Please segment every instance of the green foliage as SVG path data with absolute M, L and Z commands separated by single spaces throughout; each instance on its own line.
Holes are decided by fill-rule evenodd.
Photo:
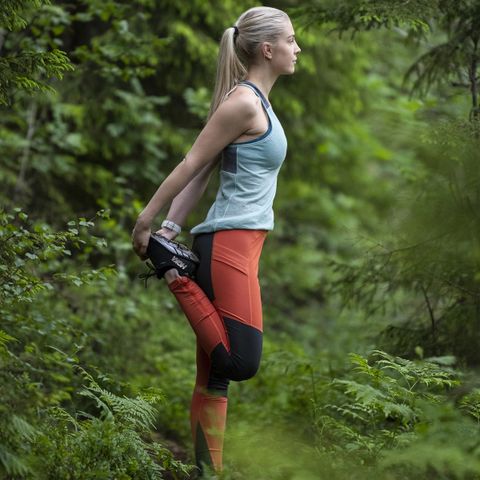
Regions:
M 439 403 L 443 398 L 436 393 L 460 384 L 454 371 L 429 362 L 416 362 L 394 357 L 378 350 L 372 351 L 373 365 L 369 364 L 368 360 L 357 354 L 350 355 L 354 373 L 353 379 L 333 379 L 329 393 L 336 402 L 315 406 L 315 423 L 323 443 L 333 441 L 345 445 L 346 450 L 357 449 L 363 445 L 366 454 L 376 454 L 386 446 L 391 445 L 397 435 L 409 430 L 418 422 L 421 415 L 416 406 L 420 399 L 425 399 L 434 404 Z M 329 425 L 330 429 L 325 430 L 325 422 Z M 353 439 L 355 445 L 348 446 Z
M 239 386 L 231 400 L 230 432 L 225 452 L 234 459 L 223 478 L 245 478 L 276 479 L 295 474 L 298 479 L 313 479 L 319 470 L 333 479 L 355 478 L 364 479 L 473 478 L 480 473 L 476 446 L 479 430 L 475 415 L 478 399 L 476 388 L 467 393 L 462 374 L 454 368 L 450 357 L 410 360 L 375 349 L 366 355 L 350 353 L 349 364 L 335 370 L 327 369 L 323 356 L 307 357 L 290 344 L 270 346 L 268 342 L 259 378 Z M 452 394 L 458 398 L 456 405 L 451 401 Z
M 11 97 L 15 90 L 22 90 L 32 93 L 38 90 L 54 92 L 54 89 L 45 81 L 52 77 L 63 78 L 63 73 L 74 69 L 65 52 L 57 48 L 45 49 L 41 42 L 33 42 L 28 38 L 24 38 L 18 46 L 18 50 L 0 57 L 0 105 L 7 105 L 11 103 Z M 4 28 L 11 31 L 25 28 L 32 11 L 39 9 L 47 2 L 41 0 L 35 1 L 7 1 L 2 1 L 0 17 L 0 49 L 14 50 L 10 41 L 10 36 Z M 25 14 L 27 18 L 21 15 Z
M 222 478 L 255 478 L 264 479 L 295 478 L 302 480 L 318 477 L 318 471 L 332 479 L 356 478 L 360 479 L 473 478 L 478 474 L 478 453 L 474 446 L 478 441 L 478 423 L 461 405 L 473 406 L 479 401 L 475 390 L 466 394 L 462 376 L 453 368 L 453 359 L 447 357 L 412 361 L 376 350 L 367 355 L 351 354 L 349 364 L 336 370 L 328 369 L 324 356 L 308 357 L 288 343 L 281 345 L 268 342 L 260 374 L 247 383 L 233 386 L 230 398 L 230 417 L 225 454 L 232 458 Z M 455 405 L 452 401 L 453 395 L 459 399 Z
M 133 399 L 125 395 L 133 388 L 100 373 L 96 374 L 111 388 L 102 387 L 79 363 L 86 364 L 91 357 L 93 329 L 87 334 L 76 327 L 74 296 L 82 294 L 88 298 L 90 286 L 96 290 L 114 278 L 115 271 L 111 266 L 78 270 L 72 260 L 87 262 L 91 250 L 105 245 L 104 239 L 90 234 L 95 222 L 84 218 L 68 222 L 68 230 L 55 232 L 43 222 L 33 221 L 18 207 L 14 213 L 0 212 L 0 256 L 2 267 L 0 271 L 0 316 L 1 320 L 0 347 L 0 474 L 26 478 L 123 478 L 163 478 L 163 473 L 168 471 L 186 474 L 189 468 L 173 458 L 171 452 L 161 444 L 143 439 L 154 428 L 158 412 L 154 405 L 164 398 L 158 389 L 144 388 Z M 97 218 L 108 218 L 107 212 L 98 212 Z M 100 409 L 100 415 L 93 411 L 91 404 Z M 98 368 L 92 364 L 91 369 L 98 372 Z M 83 379 L 76 374 L 81 371 Z
M 331 261 L 337 276 L 331 285 L 332 291 L 340 291 L 345 301 L 356 307 L 361 307 L 370 315 L 382 307 L 384 313 L 398 319 L 383 334 L 380 341 L 384 348 L 411 356 L 418 345 L 427 355 L 452 354 L 471 364 L 478 364 L 479 358 L 472 341 L 477 335 L 477 309 L 479 294 L 479 250 L 480 240 L 476 227 L 480 181 L 477 165 L 478 141 L 474 133 L 463 124 L 446 123 L 424 137 L 424 142 L 419 144 L 422 159 L 415 180 L 405 187 L 403 196 L 380 238 L 364 239 L 366 255 L 354 262 Z M 406 290 L 415 296 L 410 303 L 404 301 Z
M 64 71 L 73 69 L 64 52 L 57 50 L 53 50 L 50 52 L 32 52 L 26 51 L 19 54 L 14 57 L 9 56 L 3 57 L 0 61 L 0 74 L 2 78 L 0 85 L 0 103 L 8 104 L 8 93 L 15 88 L 22 89 L 31 93 L 37 90 L 54 92 L 53 88 L 43 81 L 33 78 L 37 72 L 43 73 L 48 78 L 54 76 L 61 79 Z
M 479 252 L 478 225 L 478 126 L 459 121 L 474 104 L 452 92 L 450 82 L 474 87 L 478 1 L 356 1 L 289 3 L 301 51 L 295 77 L 279 78 L 270 99 L 289 139 L 288 156 L 280 175 L 275 206 L 276 224 L 265 245 L 260 274 L 265 317 L 265 351 L 260 372 L 254 379 L 230 386 L 224 478 L 298 478 L 360 479 L 475 478 L 479 475 L 477 439 L 480 407 L 477 380 L 461 384 L 464 365 L 477 365 Z M 0 411 L 0 476 L 31 478 L 183 478 L 189 470 L 162 443 L 166 436 L 183 462 L 192 459 L 188 412 L 195 373 L 195 337 L 164 283 L 155 281 L 146 291 L 135 277 L 141 267 L 131 249 L 130 232 L 137 214 L 155 189 L 192 145 L 207 113 L 220 34 L 253 2 L 100 1 L 73 2 L 3 2 L 0 14 L 1 83 L 0 148 Z M 201 219 L 214 196 L 215 179 L 201 204 L 189 218 L 185 230 Z M 407 71 L 422 99 L 409 98 L 399 79 Z M 331 30 L 357 32 L 350 38 L 329 36 Z M 441 129 L 435 118 L 451 119 Z
M 45 432 L 35 445 L 37 456 L 47 460 L 44 468 L 49 478 L 84 478 L 161 479 L 166 470 L 186 475 L 191 468 L 173 459 L 171 452 L 159 443 L 144 440 L 141 435 L 148 433 L 153 426 L 156 413 L 154 404 L 163 399 L 162 393 L 150 388 L 133 399 L 125 396 L 121 397 L 101 387 L 88 372 L 79 367 L 88 385 L 77 393 L 92 400 L 101 411 L 101 418 L 84 412 L 78 412 L 78 416 L 87 417 L 83 420 L 73 417 L 64 408 L 52 407 L 48 412 Z
M 471 92 L 472 104 L 470 111 L 470 119 L 480 120 L 480 107 L 478 101 L 478 82 L 477 73 L 480 44 L 480 5 L 477 0 L 465 0 L 454 2 L 435 0 L 418 0 L 406 2 L 399 0 L 389 1 L 365 0 L 348 0 L 340 2 L 335 1 L 315 3 L 293 9 L 293 13 L 303 25 L 328 24 L 334 26 L 333 31 L 343 32 L 350 30 L 354 32 L 375 29 L 383 27 L 396 30 L 406 29 L 405 35 L 410 40 L 426 40 L 433 29 L 437 31 L 438 44 L 426 50 L 407 70 L 404 77 L 405 81 L 414 79 L 410 92 L 425 95 L 434 84 L 450 82 L 453 86 L 466 88 Z
M 429 19 L 437 13 L 441 5 L 448 3 L 437 0 L 416 0 L 406 3 L 401 0 L 385 1 L 363 0 L 349 0 L 341 2 L 310 2 L 310 4 L 292 9 L 294 16 L 304 25 L 309 26 L 319 23 L 335 23 L 334 31 L 340 32 L 350 29 L 355 31 L 373 29 L 381 27 L 406 27 L 415 32 L 424 33 L 429 31 Z
M 22 16 L 23 10 L 29 7 L 39 7 L 47 2 L 40 0 L 3 0 L 1 4 L 0 17 L 0 26 L 8 28 L 10 30 L 15 30 L 27 27 L 27 20 Z
M 390 477 L 394 479 L 405 478 L 405 473 L 427 478 L 445 478 L 464 479 L 477 478 L 480 473 L 480 461 L 477 451 L 478 424 L 465 417 L 449 403 L 435 406 L 419 400 L 418 405 L 422 412 L 422 421 L 416 425 L 413 435 L 409 435 L 407 443 L 403 438 L 398 438 L 401 448 L 385 452 L 379 463 L 380 468 L 386 472 L 391 472 Z
M 81 217 L 78 221 L 71 221 L 68 225 L 68 230 L 57 232 L 52 231 L 50 226 L 42 222 L 35 222 L 29 229 L 28 222 L 28 216 L 18 207 L 14 215 L 0 210 L 0 256 L 2 263 L 0 267 L 0 298 L 2 302 L 2 308 L 11 308 L 13 314 L 15 306 L 33 302 L 39 293 L 54 290 L 54 283 L 80 285 L 99 278 L 105 279 L 107 275 L 113 273 L 112 267 L 103 267 L 97 270 L 87 270 L 68 275 L 67 258 L 72 256 L 72 249 L 89 248 L 97 248 L 104 245 L 104 240 L 96 237 L 87 235 L 87 229 L 95 224 Z M 104 216 L 106 212 L 98 212 L 99 217 Z M 80 259 L 85 255 L 79 254 Z
M 435 471 L 442 476 L 451 470 L 445 453 L 445 462 L 437 462 L 438 455 L 432 454 L 445 433 L 449 419 L 444 417 L 446 411 L 450 411 L 453 417 L 465 426 L 451 432 L 452 442 L 457 447 L 449 452 L 451 459 L 459 455 L 466 458 L 470 449 L 470 444 L 478 433 L 478 427 L 447 402 L 446 392 L 461 384 L 457 373 L 452 369 L 443 365 L 443 359 L 439 358 L 428 361 L 410 361 L 376 350 L 371 353 L 371 361 L 356 354 L 351 355 L 353 379 L 332 381 L 328 396 L 335 399 L 334 403 L 317 403 L 315 407 L 316 424 L 320 443 L 329 450 L 335 445 L 341 445 L 350 458 L 344 461 L 350 462 L 353 455 L 367 465 L 375 465 L 378 460 L 378 469 L 389 471 L 393 479 L 405 475 L 405 465 L 412 467 L 407 477 Z M 468 472 L 468 468 L 456 471 L 461 479 Z M 424 447 L 421 453 L 415 450 L 420 444 Z M 457 443 L 452 440 L 458 437 L 461 442 Z M 427 436 L 428 425 L 433 425 Z

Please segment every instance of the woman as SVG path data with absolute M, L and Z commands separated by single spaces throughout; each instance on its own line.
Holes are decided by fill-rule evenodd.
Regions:
M 218 471 L 222 469 L 223 434 L 226 421 L 228 384 L 230 380 L 244 380 L 252 377 L 258 369 L 262 347 L 262 316 L 260 290 L 258 280 L 258 263 L 266 233 L 273 228 L 273 201 L 276 189 L 277 174 L 286 155 L 287 143 L 283 129 L 268 100 L 269 93 L 279 75 L 294 74 L 296 57 L 301 50 L 296 43 L 293 27 L 287 13 L 268 7 L 255 7 L 241 14 L 234 26 L 226 29 L 221 39 L 215 88 L 207 123 L 185 157 L 163 182 L 139 216 L 132 234 L 134 250 L 144 261 L 151 232 L 151 224 L 162 207 L 172 202 L 167 217 L 158 233 L 172 240 L 178 234 L 189 213 L 204 192 L 213 169 L 220 160 L 220 185 L 216 199 L 205 220 L 190 231 L 194 236 L 193 250 L 201 260 L 194 280 L 172 268 L 165 273 L 165 279 L 186 315 L 197 337 L 197 377 L 192 399 L 190 417 L 197 464 L 201 472 L 203 462 Z

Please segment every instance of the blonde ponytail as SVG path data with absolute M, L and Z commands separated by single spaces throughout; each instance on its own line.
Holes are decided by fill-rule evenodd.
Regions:
M 235 32 L 234 27 L 229 27 L 224 32 L 221 39 L 217 63 L 216 81 L 208 118 L 208 120 L 218 107 L 224 97 L 236 84 L 245 79 L 247 73 L 247 69 L 236 53 L 234 44 L 235 38 Z
M 281 10 L 270 7 L 254 7 L 241 14 L 234 26 L 227 28 L 221 38 L 217 63 L 216 81 L 207 120 L 212 116 L 228 92 L 237 84 L 246 78 L 249 66 L 255 61 L 260 45 L 264 42 L 275 43 L 285 26 L 285 21 L 289 18 L 287 14 Z M 235 25 L 238 29 L 238 33 L 235 32 Z

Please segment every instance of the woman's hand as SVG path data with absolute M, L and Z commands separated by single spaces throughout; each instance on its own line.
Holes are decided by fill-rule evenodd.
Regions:
M 142 223 L 142 222 L 137 220 L 137 222 L 132 232 L 132 242 L 133 248 L 136 254 L 143 260 L 149 259 L 146 253 L 150 237 L 151 231 L 150 226 Z M 162 228 L 154 232 L 170 239 L 168 240 L 173 240 L 178 234 L 172 230 L 164 228 Z
M 174 231 L 166 228 L 162 228 L 158 230 L 155 233 L 163 236 L 170 240 L 173 240 L 177 235 L 178 234 Z
M 132 232 L 132 245 L 135 252 L 142 260 L 146 260 L 148 257 L 146 254 L 151 232 L 151 228 L 149 224 L 145 224 L 137 220 L 137 222 Z

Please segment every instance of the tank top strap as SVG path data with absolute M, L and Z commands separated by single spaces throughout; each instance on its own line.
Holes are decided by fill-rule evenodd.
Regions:
M 230 94 L 231 93 L 236 89 L 238 85 L 236 85 L 226 93 L 223 100 L 225 100 Z
M 251 82 L 247 80 L 245 80 L 241 82 L 240 81 L 239 85 L 243 85 L 248 87 L 254 91 L 260 98 L 266 110 L 270 107 L 270 104 L 266 98 L 257 86 Z

